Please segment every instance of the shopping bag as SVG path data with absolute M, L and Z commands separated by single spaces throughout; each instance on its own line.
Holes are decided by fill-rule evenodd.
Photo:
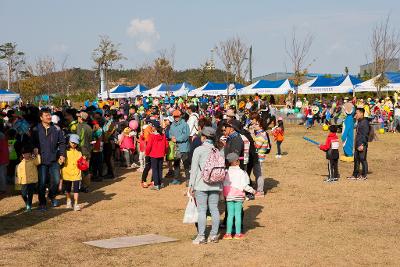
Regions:
M 198 211 L 196 206 L 195 201 L 193 197 L 189 197 L 188 204 L 187 204 L 183 220 L 183 223 L 188 224 L 193 224 L 198 222 Z

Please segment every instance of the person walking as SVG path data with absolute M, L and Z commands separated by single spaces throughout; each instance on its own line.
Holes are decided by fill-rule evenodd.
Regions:
M 63 164 L 65 160 L 65 155 L 66 147 L 65 138 L 62 130 L 57 126 L 51 124 L 51 114 L 49 109 L 42 109 L 39 113 L 41 122 L 33 128 L 32 137 L 33 135 L 34 155 L 40 154 L 41 162 L 39 166 L 39 181 L 38 185 L 39 205 L 39 210 L 45 211 L 47 203 L 46 200 L 46 185 L 50 182 L 48 197 L 50 199 L 52 207 L 57 207 L 58 205 L 56 198 L 58 192 L 58 188 L 60 180 L 60 164 Z
M 81 111 L 81 112 L 77 114 L 78 125 L 77 126 L 77 135 L 79 136 L 80 142 L 79 144 L 80 148 L 82 154 L 90 164 L 91 149 L 92 133 L 93 135 L 92 129 L 88 124 L 87 122 L 89 117 L 88 113 Z M 88 192 L 91 181 L 91 175 L 89 170 L 85 170 L 87 171 L 82 171 L 82 178 L 81 191 L 86 193 Z
M 198 213 L 198 234 L 194 241 L 193 239 L 193 244 L 203 244 L 207 242 L 218 242 L 218 234 L 220 219 L 220 215 L 218 205 L 220 192 L 222 191 L 222 182 L 210 184 L 204 182 L 202 175 L 202 169 L 203 171 L 210 154 L 215 147 L 214 145 L 215 131 L 212 127 L 205 127 L 201 132 L 201 137 L 203 144 L 195 149 L 193 154 L 188 191 L 188 195 L 192 195 L 196 198 Z M 207 221 L 207 208 L 210 211 L 212 219 L 212 228 L 207 241 L 205 237 L 205 232 Z

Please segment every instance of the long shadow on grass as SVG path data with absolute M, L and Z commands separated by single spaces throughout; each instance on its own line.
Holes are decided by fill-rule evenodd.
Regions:
M 58 216 L 65 212 L 74 212 L 69 209 L 62 208 L 66 201 L 65 197 L 61 198 L 58 198 L 61 205 L 61 207 L 55 208 L 50 208 L 45 212 L 41 212 L 35 209 L 32 212 L 26 213 L 23 208 L 4 215 L 0 216 L 0 236 L 18 231 L 25 228 L 30 227 Z M 117 194 L 113 193 L 107 194 L 103 190 L 99 190 L 104 187 L 120 181 L 126 177 L 120 175 L 119 177 L 111 180 L 107 179 L 102 182 L 92 182 L 89 193 L 80 193 L 80 198 L 79 196 L 80 203 L 88 203 L 83 208 L 85 209 L 101 201 L 110 200 Z M 133 170 L 122 170 L 120 169 L 118 173 L 121 175 L 127 174 Z M 23 201 L 21 197 L 21 206 L 23 206 Z M 35 200 L 37 195 L 33 196 Z

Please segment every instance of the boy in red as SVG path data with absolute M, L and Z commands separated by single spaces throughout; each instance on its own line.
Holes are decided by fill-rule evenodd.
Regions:
M 335 125 L 330 125 L 329 128 L 330 133 L 329 133 L 325 143 L 326 144 L 322 144 L 318 147 L 322 150 L 326 152 L 326 157 L 328 160 L 328 178 L 324 181 L 328 182 L 331 182 L 338 181 L 339 177 L 338 165 L 339 153 L 339 140 L 336 133 L 337 131 L 337 126 Z
M 158 121 L 153 121 L 152 123 L 154 130 L 152 134 L 150 134 L 148 142 L 146 146 L 146 153 L 150 158 L 151 164 L 152 174 L 154 185 L 151 189 L 156 190 L 160 190 L 161 188 L 162 170 L 163 160 L 167 152 L 168 144 L 166 137 L 160 124 Z

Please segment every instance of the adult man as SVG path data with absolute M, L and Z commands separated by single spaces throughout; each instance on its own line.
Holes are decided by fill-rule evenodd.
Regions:
M 369 128 L 369 124 L 368 119 L 363 116 L 365 112 L 364 108 L 356 108 L 355 119 L 357 120 L 356 133 L 355 143 L 354 162 L 354 166 L 353 175 L 347 178 L 351 179 L 366 180 L 368 172 L 367 153 L 368 144 Z M 360 174 L 360 163 L 362 166 L 361 177 Z
M 87 124 L 88 116 L 89 118 L 88 113 L 82 111 L 82 112 L 78 113 L 77 116 L 78 122 L 77 129 L 77 133 L 80 139 L 80 143 L 79 145 L 83 156 L 86 157 L 87 161 L 90 161 L 91 149 L 92 132 L 92 128 Z M 88 187 L 90 186 L 90 179 L 91 179 L 89 171 L 82 171 L 82 184 L 81 191 L 86 192 L 88 191 Z
M 232 120 L 231 122 L 225 122 L 223 125 L 223 131 L 226 138 L 226 143 L 224 148 L 224 152 L 225 158 L 229 153 L 234 153 L 240 156 L 240 167 L 245 170 L 244 167 L 243 161 L 244 151 L 244 143 L 238 131 L 241 127 L 241 126 L 240 122 L 236 120 Z
M 60 164 L 64 163 L 65 159 L 65 152 L 66 148 L 65 139 L 62 130 L 57 126 L 51 124 L 51 114 L 49 109 L 42 109 L 39 114 L 41 122 L 35 127 L 33 129 L 32 138 L 33 136 L 34 153 L 36 154 L 40 153 L 41 159 L 41 163 L 39 166 L 39 179 L 38 183 L 39 207 L 40 210 L 46 210 L 46 185 L 50 182 L 48 197 L 51 201 L 52 206 L 55 207 L 59 205 L 55 198 L 57 194 L 60 177 Z
M 199 116 L 196 112 L 197 108 L 195 106 L 191 105 L 187 112 L 188 112 L 189 116 L 187 123 L 189 127 L 190 137 L 191 141 L 197 135 L 198 131 L 198 126 Z
M 114 135 L 116 127 L 111 115 L 111 113 L 107 112 L 106 112 L 104 118 L 105 116 L 105 123 L 103 127 L 104 136 L 103 139 L 104 145 L 103 149 L 104 161 L 106 163 L 107 167 L 107 174 L 104 178 L 112 179 L 115 178 L 114 170 L 112 160 L 114 141 Z
M 171 124 L 169 133 L 171 140 L 176 143 L 179 151 L 178 157 L 174 162 L 174 175 L 175 177 L 171 184 L 178 184 L 180 183 L 178 179 L 180 175 L 180 162 L 182 161 L 184 166 L 185 172 L 186 183 L 188 183 L 189 178 L 190 162 L 189 154 L 190 150 L 189 136 L 190 132 L 188 124 L 181 118 L 181 113 L 179 110 L 175 110 L 173 113 L 174 122 Z

